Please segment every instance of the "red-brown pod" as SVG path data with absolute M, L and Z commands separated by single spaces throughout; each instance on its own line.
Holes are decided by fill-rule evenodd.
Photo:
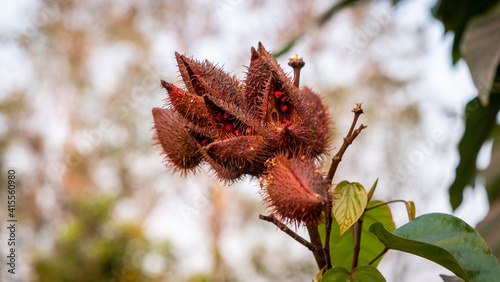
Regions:
M 196 142 L 188 131 L 186 127 L 189 123 L 185 120 L 172 109 L 153 108 L 153 112 L 155 135 L 156 142 L 162 147 L 162 153 L 165 154 L 165 159 L 169 167 L 184 174 L 188 171 L 195 169 L 199 165 L 202 160 L 202 155 L 199 150 Z
M 261 182 L 261 193 L 264 197 L 264 202 L 266 203 L 272 214 L 283 222 L 296 224 L 298 225 L 304 223 L 317 224 L 321 217 L 322 212 L 328 196 L 328 185 L 324 184 L 321 174 L 312 160 L 297 156 L 290 158 L 283 154 L 281 154 L 267 162 L 267 170 L 264 178 Z

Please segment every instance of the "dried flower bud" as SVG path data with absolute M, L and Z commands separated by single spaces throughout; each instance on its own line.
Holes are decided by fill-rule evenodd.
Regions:
M 261 192 L 268 207 L 274 215 L 283 222 L 296 224 L 307 223 L 315 224 L 319 221 L 322 212 L 328 198 L 328 184 L 324 183 L 320 170 L 311 159 L 304 158 L 296 156 L 289 158 L 284 154 L 280 154 L 267 162 L 267 170 L 263 180 L 261 182 Z

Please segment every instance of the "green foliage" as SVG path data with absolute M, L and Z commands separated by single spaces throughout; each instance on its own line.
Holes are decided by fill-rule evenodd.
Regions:
M 500 149 L 500 126 L 497 125 L 491 135 L 493 140 L 492 149 L 492 155 L 489 166 L 481 173 L 485 178 L 485 185 L 488 196 L 490 203 L 490 205 L 494 205 L 495 200 L 500 199 Z
M 361 239 L 361 249 L 358 261 L 360 265 L 365 265 L 372 261 L 385 247 L 377 238 L 374 234 L 369 231 L 369 227 L 376 222 L 380 222 L 389 230 L 395 231 L 395 225 L 393 221 L 391 211 L 387 205 L 384 205 L 377 208 L 366 211 L 364 215 Z M 352 264 L 355 242 L 352 228 L 340 236 L 338 223 L 334 220 L 332 227 L 330 238 L 330 252 L 333 266 L 350 268 Z M 369 207 L 383 203 L 381 201 L 372 201 L 366 206 Z M 377 266 L 381 259 L 380 257 L 378 260 L 371 265 Z M 320 227 L 324 228 L 324 224 Z
M 329 282 L 350 281 L 355 282 L 372 281 L 376 282 L 377 281 L 386 281 L 382 274 L 374 267 L 369 265 L 363 265 L 365 266 L 360 266 L 356 268 L 351 272 L 347 271 L 344 267 L 336 267 L 327 271 L 320 282 Z
M 468 103 L 466 107 L 466 118 L 465 131 L 458 147 L 460 155 L 460 162 L 456 170 L 456 177 L 449 190 L 451 206 L 455 210 L 462 202 L 464 188 L 469 184 L 473 185 L 475 181 L 476 170 L 476 161 L 477 155 L 484 142 L 486 141 L 490 133 L 496 125 L 496 118 L 497 114 L 500 109 L 500 94 L 491 95 L 489 105 L 485 107 L 481 105 L 479 98 L 475 98 Z
M 152 253 L 160 255 L 167 261 L 173 261 L 170 244 L 166 242 L 158 244 L 153 244 L 146 238 L 141 226 L 133 223 L 117 223 L 111 217 L 113 198 L 103 196 L 93 196 L 87 198 L 83 197 L 73 202 L 70 208 L 71 217 L 64 223 L 53 249 L 49 254 L 37 254 L 34 262 L 34 266 L 38 281 L 146 281 L 166 281 L 162 275 L 151 275 L 143 270 L 143 259 L 147 254 Z
M 454 63 L 463 56 L 469 67 L 473 81 L 478 90 L 478 97 L 471 100 L 467 105 L 465 111 L 465 131 L 458 148 L 460 155 L 460 162 L 456 169 L 456 177 L 449 189 L 451 206 L 454 210 L 461 204 L 463 191 L 468 184 L 474 186 L 477 172 L 476 163 L 477 154 L 495 127 L 499 127 L 496 123 L 496 117 L 500 109 L 500 91 L 498 86 L 500 82 L 500 50 L 498 46 L 500 42 L 500 16 L 500 0 L 484 0 L 478 1 L 464 0 L 458 1 L 440 0 L 433 9 L 435 16 L 443 22 L 446 32 L 451 31 L 455 33 L 452 55 Z M 493 188 L 495 195 L 500 190 L 498 185 Z
M 500 266 L 489 248 L 476 230 L 458 218 L 444 214 L 428 214 L 415 218 L 415 203 L 399 200 L 386 202 L 378 201 L 371 201 L 359 211 L 367 196 L 362 184 L 343 181 L 335 188 L 336 198 L 333 202 L 332 214 L 336 214 L 331 225 L 329 243 L 329 254 L 333 268 L 320 271 L 317 275 L 317 280 L 324 274 L 320 281 L 385 281 L 382 275 L 377 271 L 376 267 L 385 253 L 391 249 L 407 252 L 430 260 L 441 265 L 467 281 L 496 281 L 500 276 Z M 405 202 L 410 222 L 396 230 L 388 204 L 396 202 Z M 341 232 L 341 227 L 335 218 L 342 218 L 337 215 L 357 219 L 354 223 L 348 222 L 343 225 L 350 224 L 347 232 Z M 325 247 L 327 233 L 325 223 L 320 223 L 318 229 L 322 243 Z M 370 199 L 376 189 L 377 181 L 370 190 Z M 359 235 L 360 240 L 355 239 Z
M 488 104 L 490 93 L 499 92 L 492 89 L 496 86 L 494 84 L 499 82 L 497 77 L 496 82 L 495 77 L 500 61 L 500 34 L 500 4 L 491 9 L 486 13 L 471 19 L 468 24 L 461 43 L 461 51 L 470 71 L 474 83 L 478 90 L 478 96 L 484 105 Z
M 445 214 L 434 213 L 421 216 L 401 227 L 392 233 L 386 230 L 381 223 L 375 223 L 369 229 L 385 244 L 388 249 L 398 250 L 414 254 L 423 257 L 439 264 L 445 267 L 460 277 L 467 281 L 497 281 L 500 277 L 500 266 L 488 247 L 476 230 L 458 218 Z
M 434 16 L 443 22 L 445 28 L 445 32 L 453 31 L 455 34 L 452 53 L 453 61 L 456 62 L 460 59 L 461 55 L 460 48 L 460 43 L 462 39 L 462 36 L 467 25 L 472 18 L 477 15 L 485 12 L 499 2 L 498 0 L 458 0 L 460 1 L 452 0 L 439 0 L 433 9 Z
M 347 181 L 343 181 L 337 185 L 334 192 L 336 198 L 333 202 L 332 212 L 339 226 L 340 234 L 341 235 L 351 227 L 362 215 L 367 203 L 367 195 L 363 186 L 357 182 L 351 183 Z
M 478 152 L 486 140 L 492 137 L 492 131 L 499 130 L 500 126 L 496 124 L 495 119 L 500 109 L 500 47 L 500 0 L 482 0 L 478 1 L 466 0 L 455 1 L 447 0 L 440 0 L 436 5 L 433 10 L 436 17 L 442 21 L 445 27 L 445 32 L 453 31 L 455 35 L 452 52 L 453 61 L 456 62 L 462 55 L 469 68 L 471 76 L 478 91 L 478 97 L 469 102 L 465 110 L 465 131 L 459 145 L 460 162 L 456 169 L 456 177 L 449 189 L 450 201 L 453 209 L 457 208 L 462 202 L 464 188 L 468 185 L 475 186 L 475 177 L 479 173 L 476 168 L 476 160 Z M 499 221 L 491 220 L 495 213 L 495 200 L 500 196 L 500 171 L 497 159 L 500 153 L 500 148 L 495 138 L 490 165 L 483 173 L 485 179 L 488 196 L 491 207 L 488 216 L 488 228 L 480 228 L 481 232 L 486 232 L 487 229 L 498 230 L 500 226 Z M 482 233 L 496 252 L 500 251 L 497 244 L 495 248 L 495 235 Z

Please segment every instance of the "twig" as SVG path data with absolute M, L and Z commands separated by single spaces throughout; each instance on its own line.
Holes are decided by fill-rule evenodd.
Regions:
M 327 265 L 327 259 L 326 255 L 322 246 L 320 235 L 318 229 L 318 225 L 316 224 L 306 224 L 306 227 L 308 231 L 310 238 L 311 243 L 315 248 L 314 252 L 313 250 L 313 255 L 317 263 L 319 269 L 324 269 Z
M 287 227 L 286 225 L 281 222 L 273 216 L 266 216 L 261 214 L 260 216 L 259 214 L 259 219 L 264 220 L 270 222 L 274 224 L 281 230 L 294 239 L 306 247 L 311 251 L 314 252 L 317 248 L 312 244 Z
M 387 204 L 398 202 L 402 202 L 406 204 L 406 201 L 402 200 L 393 200 L 386 202 L 371 206 L 366 208 L 366 211 L 379 207 L 385 205 L 389 205 Z
M 361 107 L 361 103 L 357 103 L 355 108 L 352 110 L 355 114 L 351 127 L 347 135 L 344 139 L 343 143 L 337 154 L 333 157 L 331 166 L 327 175 L 326 180 L 331 183 L 332 181 L 338 166 L 342 159 L 342 157 L 349 145 L 350 145 L 363 129 L 368 127 L 362 124 L 357 128 L 359 129 L 354 130 L 359 116 L 363 113 L 363 109 Z
M 357 222 L 355 224 L 355 245 L 353 254 L 353 258 L 351 270 L 353 270 L 357 267 L 360 249 L 361 237 L 362 233 L 363 217 L 362 215 Z
M 344 139 L 344 141 L 341 147 L 337 153 L 333 158 L 329 171 L 326 178 L 327 183 L 331 183 L 340 162 L 341 162 L 343 154 L 344 154 L 348 147 L 366 126 L 362 124 L 355 130 L 356 125 L 360 115 L 363 114 L 362 103 L 357 103 L 355 108 L 351 111 L 355 113 L 354 114 L 353 121 L 348 133 Z M 323 251 L 326 257 L 327 269 L 331 268 L 331 261 L 329 249 L 330 247 L 329 243 L 332 224 L 333 219 L 332 214 L 332 205 L 325 205 L 325 214 L 326 236 L 325 243 L 323 246 Z M 359 245 L 356 246 L 359 248 Z M 356 262 L 357 264 L 357 257 Z
M 384 255 L 389 249 L 388 247 L 385 247 L 384 250 L 371 261 L 367 264 L 370 265 L 372 265 L 375 261 Z
M 327 270 L 331 268 L 332 266 L 330 254 L 330 240 L 332 221 L 333 221 L 332 212 L 331 210 L 333 205 L 329 204 L 325 206 L 325 227 L 326 229 L 325 242 L 323 246 L 323 250 L 325 257 L 326 262 Z

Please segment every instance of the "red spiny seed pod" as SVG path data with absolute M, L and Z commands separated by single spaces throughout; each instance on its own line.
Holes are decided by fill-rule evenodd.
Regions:
M 229 138 L 221 141 L 217 141 L 210 144 L 203 148 L 203 152 L 206 160 L 210 161 L 212 168 L 220 180 L 232 181 L 238 179 L 244 174 L 255 176 L 259 176 L 265 169 L 264 163 L 266 159 L 263 149 L 264 139 L 260 136 L 253 135 L 249 136 L 243 136 L 235 138 Z
M 190 121 L 198 125 L 206 125 L 209 121 L 209 114 L 206 108 L 204 100 L 202 97 L 185 91 L 179 88 L 174 85 L 162 80 L 161 83 L 164 88 L 168 91 L 169 98 L 169 102 L 177 112 Z
M 202 155 L 198 149 L 197 144 L 186 128 L 188 122 L 179 115 L 175 113 L 175 111 L 171 109 L 153 108 L 154 127 L 155 131 L 155 137 L 157 144 L 161 145 L 167 164 L 175 171 L 180 171 L 182 175 L 189 171 L 194 169 L 199 165 L 202 160 Z
M 311 149 L 313 155 L 324 153 L 326 148 L 328 148 L 331 140 L 332 132 L 330 118 L 327 108 L 320 96 L 307 87 L 303 87 L 300 91 L 302 98 L 305 115 L 304 116 L 304 121 L 308 126 L 309 134 L 305 134 L 304 138 L 310 140 L 309 146 Z
M 188 91 L 200 96 L 207 95 L 225 100 L 241 106 L 245 101 L 243 90 L 237 78 L 228 74 L 221 69 L 207 61 L 201 62 L 191 59 L 176 52 L 176 57 L 181 75 Z
M 270 144 L 276 144 L 275 148 L 270 148 L 271 151 L 288 152 L 295 152 L 299 147 L 310 153 L 312 157 L 324 154 L 328 149 L 330 142 L 330 119 L 322 102 L 319 96 L 307 88 L 303 88 L 299 90 L 283 72 L 274 58 L 259 44 L 259 53 L 264 65 L 268 67 L 270 75 L 265 85 L 262 96 L 257 104 L 260 108 L 257 112 L 263 119 L 267 134 L 266 139 L 273 140 Z
M 247 74 L 245 81 L 245 92 L 248 110 L 252 112 L 253 115 L 261 117 L 263 115 L 260 111 L 265 88 L 267 82 L 272 75 L 270 66 L 262 56 L 263 47 L 256 50 L 253 46 L 251 49 L 251 59 Z
M 320 171 L 313 161 L 309 159 L 296 156 L 289 159 L 285 154 L 281 154 L 267 161 L 267 170 L 261 183 L 261 193 L 271 213 L 283 222 L 288 223 L 293 223 L 299 225 L 303 223 L 312 224 L 317 224 L 328 198 L 328 185 L 324 184 Z

